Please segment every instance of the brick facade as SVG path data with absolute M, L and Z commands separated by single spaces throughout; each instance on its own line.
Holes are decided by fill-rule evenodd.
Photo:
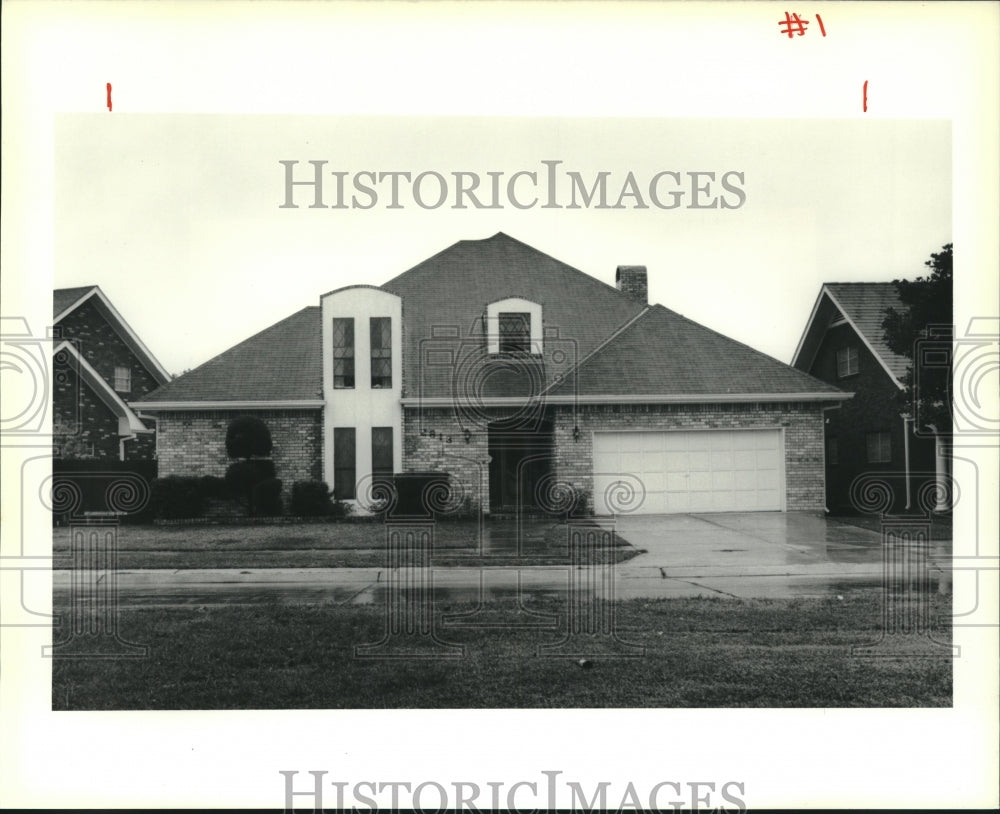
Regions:
M 283 494 L 287 497 L 295 480 L 321 480 L 323 439 L 322 412 L 318 410 L 246 410 L 158 412 L 158 447 L 159 477 L 174 475 L 191 476 L 210 475 L 223 477 L 231 461 L 226 455 L 225 441 L 228 425 L 236 416 L 249 414 L 259 417 L 267 424 L 273 443 L 272 455 L 277 477 L 283 481 Z
M 594 509 L 592 432 L 632 429 L 671 430 L 782 428 L 784 435 L 786 509 L 792 511 L 821 511 L 825 509 L 823 410 L 817 403 L 790 403 L 786 404 L 608 405 L 555 406 L 548 412 L 553 421 L 554 444 L 552 448 L 555 480 L 569 483 L 587 498 L 587 506 Z M 404 410 L 404 470 L 449 472 L 464 484 L 474 507 L 488 507 L 489 463 L 487 430 L 471 428 L 468 443 L 464 436 L 464 426 L 451 408 Z M 509 413 L 499 410 L 486 411 L 490 418 L 499 418 Z M 574 426 L 579 428 L 579 439 L 574 441 Z
M 140 434 L 121 443 L 118 417 L 76 372 L 77 363 L 66 353 L 56 354 L 53 365 L 53 425 L 54 441 L 62 457 L 103 460 L 120 460 L 124 451 L 124 460 L 152 460 L 155 456 L 155 433 Z M 115 390 L 115 367 L 127 367 L 130 372 L 130 391 L 116 391 L 125 402 L 137 399 L 157 388 L 158 382 L 108 321 L 92 298 L 75 309 L 56 325 L 57 338 L 69 340 L 90 366 Z M 155 428 L 154 422 L 146 421 L 147 427 Z
M 131 371 L 131 391 L 119 393 L 125 401 L 135 400 L 157 388 L 158 383 L 100 312 L 92 297 L 58 323 L 61 338 L 74 340 L 78 351 L 103 379 L 113 386 L 116 366 L 128 367 Z
M 469 428 L 469 441 L 465 440 L 465 426 L 459 421 L 454 408 L 424 408 L 419 410 L 404 408 L 403 427 L 403 468 L 405 472 L 448 472 L 461 484 L 472 508 L 488 508 L 488 477 L 489 469 L 488 436 L 485 428 Z
M 901 400 L 901 392 L 875 357 L 848 323 L 828 329 L 809 373 L 855 395 L 840 407 L 827 412 L 826 439 L 835 439 L 837 448 L 837 463 L 827 463 L 827 501 L 831 511 L 852 511 L 850 488 L 856 476 L 865 473 L 881 473 L 893 489 L 893 511 L 903 511 L 906 503 L 904 472 L 906 447 L 902 414 L 907 405 Z M 916 505 L 917 490 L 925 483 L 932 480 L 935 467 L 933 439 L 916 437 L 911 434 L 909 440 L 911 483 L 912 505 Z M 891 461 L 874 463 L 868 461 L 868 434 L 887 431 L 890 435 Z M 846 347 L 856 348 L 858 352 L 858 372 L 841 379 L 838 375 L 836 355 L 838 350 Z
M 119 460 L 119 422 L 117 417 L 69 366 L 58 366 L 58 361 L 53 381 L 53 424 L 54 444 L 60 448 L 60 457 L 105 460 Z

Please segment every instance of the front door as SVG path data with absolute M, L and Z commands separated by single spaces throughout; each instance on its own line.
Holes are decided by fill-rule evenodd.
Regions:
M 511 431 L 491 426 L 489 430 L 489 454 L 491 459 L 489 466 L 490 512 L 515 513 L 536 506 L 536 486 L 539 480 L 551 471 L 551 428 L 544 427 L 532 432 Z

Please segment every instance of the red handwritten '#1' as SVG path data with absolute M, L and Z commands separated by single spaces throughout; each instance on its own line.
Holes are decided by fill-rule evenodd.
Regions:
M 106 83 L 107 101 L 107 108 L 110 113 L 112 110 L 112 97 L 111 95 L 112 91 L 112 87 L 111 83 Z

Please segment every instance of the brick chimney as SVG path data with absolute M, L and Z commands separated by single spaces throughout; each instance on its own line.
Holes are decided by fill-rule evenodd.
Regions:
M 643 304 L 648 304 L 647 270 L 645 266 L 633 265 L 623 265 L 616 268 L 616 286 L 618 290 Z

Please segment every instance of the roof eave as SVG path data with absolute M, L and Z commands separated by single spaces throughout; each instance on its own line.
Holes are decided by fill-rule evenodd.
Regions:
M 97 395 L 100 399 L 120 420 L 124 420 L 129 430 L 134 433 L 146 433 L 148 429 L 130 407 L 76 349 L 70 341 L 66 340 L 59 343 L 53 350 L 53 354 L 66 351 L 75 359 L 80 376 Z
M 326 403 L 321 399 L 287 399 L 285 400 L 212 400 L 156 402 L 144 401 L 130 402 L 131 407 L 148 412 L 165 411 L 196 411 L 242 409 L 321 409 Z
M 841 304 L 834 294 L 824 285 L 823 290 L 844 317 L 852 329 L 872 355 L 879 363 L 891 380 L 900 390 L 904 390 L 905 386 L 889 367 L 885 360 L 864 334 L 859 328 L 849 313 Z
M 804 368 L 800 366 L 800 357 L 802 353 L 806 342 L 813 330 L 815 320 L 823 298 L 827 291 L 825 283 L 821 288 L 817 296 L 804 329 L 792 358 L 791 366 L 806 372 L 814 360 L 810 360 L 808 365 Z
M 90 299 L 95 296 L 108 311 L 119 329 L 120 336 L 124 331 L 122 338 L 145 364 L 151 373 L 161 386 L 172 380 L 170 375 L 141 340 L 138 335 L 128 324 L 103 292 L 97 285 L 53 318 L 53 326 Z
M 695 404 L 718 403 L 776 403 L 814 401 L 841 401 L 854 397 L 852 392 L 799 392 L 794 393 L 658 394 L 626 395 L 617 394 L 609 395 L 543 395 L 536 397 L 546 404 L 561 405 L 590 404 Z M 454 406 L 460 402 L 453 397 L 411 397 L 400 399 L 403 407 L 445 407 Z M 494 397 L 476 400 L 477 406 L 498 407 L 524 405 L 531 397 Z

